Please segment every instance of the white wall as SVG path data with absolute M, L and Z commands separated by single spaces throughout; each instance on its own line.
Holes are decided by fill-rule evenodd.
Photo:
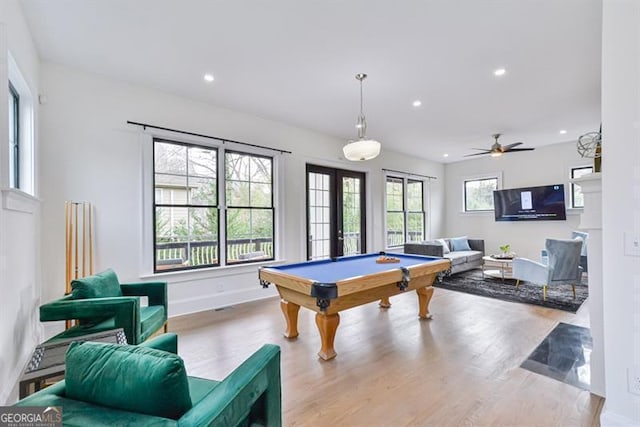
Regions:
M 32 95 L 37 97 L 39 60 L 17 0 L 0 1 L 0 148 L 0 191 L 2 198 L 0 208 L 0 345 L 1 352 L 0 375 L 0 405 L 13 401 L 17 396 L 17 380 L 36 344 L 41 341 L 42 334 L 38 318 L 38 308 L 40 300 L 39 203 L 36 199 L 22 192 L 8 189 L 9 181 L 8 133 L 8 58 L 7 51 L 10 51 Z M 36 148 L 37 144 L 37 129 L 36 125 Z M 35 187 L 37 195 L 37 178 Z
M 363 163 L 351 163 L 340 159 L 343 141 L 299 128 L 207 105 L 153 90 L 105 79 L 53 64 L 43 63 L 41 70 L 41 91 L 47 98 L 47 104 L 41 106 L 43 227 L 43 272 L 47 280 L 42 294 L 45 301 L 60 297 L 64 291 L 64 200 L 91 201 L 95 208 L 96 271 L 112 266 L 123 282 L 149 279 L 150 259 L 144 259 L 142 254 L 147 250 L 142 244 L 143 187 L 142 174 L 144 139 L 140 128 L 126 124 L 127 120 L 147 123 L 292 151 L 291 155 L 275 155 L 285 163 L 282 172 L 282 205 L 276 208 L 284 214 L 281 258 L 291 262 L 305 258 L 305 199 L 304 178 L 306 162 L 363 171 L 367 173 L 368 200 L 367 235 L 368 250 L 383 250 L 383 188 L 382 167 L 439 177 L 432 185 L 433 226 L 439 233 L 443 216 L 442 165 L 389 152 L 392 141 L 383 141 L 383 153 L 378 159 Z M 220 270 L 157 275 L 169 282 L 170 316 L 228 305 L 275 294 L 274 289 L 264 290 L 258 285 L 256 264 Z
M 640 234 L 640 3 L 636 0 L 603 0 L 603 53 L 602 86 L 603 143 L 602 190 L 604 319 L 606 391 L 607 398 L 601 419 L 602 425 L 640 425 L 640 396 L 629 393 L 627 386 L 627 368 L 635 367 L 640 376 L 640 257 L 623 254 L 624 233 Z
M 502 175 L 502 188 L 511 188 L 535 186 L 551 184 L 564 184 L 567 203 L 569 203 L 569 184 L 571 167 L 591 165 L 593 160 L 581 158 L 577 152 L 575 142 L 566 142 L 538 148 L 534 151 L 512 153 L 496 158 L 489 156 L 446 165 L 445 181 L 446 185 L 446 221 L 445 228 L 447 237 L 467 235 L 472 237 L 485 239 L 485 251 L 489 254 L 499 252 L 499 245 L 510 244 L 512 250 L 520 256 L 538 260 L 540 256 L 540 250 L 544 248 L 545 238 L 570 238 L 572 230 L 577 229 L 580 220 L 579 214 L 582 210 L 567 210 L 567 221 L 495 222 L 493 211 L 480 213 L 463 213 L 463 180 L 470 177 L 496 172 Z M 580 131 L 589 132 L 595 129 L 585 129 Z

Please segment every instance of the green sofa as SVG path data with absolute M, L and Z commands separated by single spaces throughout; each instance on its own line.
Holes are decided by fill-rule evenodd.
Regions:
M 65 426 L 212 426 L 281 426 L 280 348 L 275 345 L 265 345 L 259 349 L 221 382 L 187 376 L 182 359 L 177 356 L 177 335 L 170 333 L 158 336 L 139 346 L 85 342 L 72 344 L 67 353 L 66 379 L 17 402 L 16 406 L 61 406 Z
M 50 339 L 49 342 L 119 328 L 124 329 L 128 344 L 138 344 L 144 341 L 154 333 L 164 326 L 166 333 L 167 311 L 167 282 L 153 282 L 120 284 L 114 271 L 110 269 L 97 274 L 72 281 L 72 292 L 61 298 L 40 306 L 40 321 L 77 320 L 77 324 Z M 140 306 L 140 296 L 147 296 L 148 306 Z

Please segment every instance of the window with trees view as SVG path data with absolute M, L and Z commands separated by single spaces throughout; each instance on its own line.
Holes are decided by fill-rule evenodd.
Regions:
M 425 217 L 424 206 L 424 195 L 423 182 L 421 181 L 389 176 L 386 179 L 386 223 L 387 247 L 399 246 L 407 242 L 424 240 Z
M 584 197 L 581 190 L 581 186 L 571 183 L 571 208 L 584 208 Z M 593 172 L 593 166 L 585 166 L 583 167 L 576 167 L 571 169 L 571 179 L 578 178 Z
M 154 272 L 209 267 L 268 259 L 273 259 L 273 243 L 272 158 L 228 151 L 224 152 L 223 175 L 219 166 L 221 156 L 217 148 L 160 139 L 154 139 L 154 221 L 155 225 Z M 226 210 L 220 210 L 223 205 L 218 188 L 223 188 L 226 201 Z
M 273 199 L 272 158 L 228 151 L 225 154 L 225 181 L 227 206 L 226 213 L 226 259 L 229 264 L 254 260 L 273 259 L 274 218 Z
M 490 211 L 494 209 L 493 192 L 498 189 L 498 177 L 491 177 L 487 178 L 464 180 L 464 212 L 483 211 Z

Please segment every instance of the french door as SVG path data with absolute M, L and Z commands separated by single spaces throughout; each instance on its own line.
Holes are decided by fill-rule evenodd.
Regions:
M 307 225 L 307 259 L 319 259 L 358 254 L 366 252 L 365 228 L 365 177 L 364 173 L 307 164 L 306 171 Z

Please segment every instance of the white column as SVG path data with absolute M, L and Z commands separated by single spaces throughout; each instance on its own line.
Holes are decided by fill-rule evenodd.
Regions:
M 591 393 L 604 397 L 605 393 L 604 339 L 603 290 L 602 257 L 602 192 L 601 173 L 592 173 L 569 181 L 580 186 L 584 197 L 584 208 L 580 221 L 579 228 L 589 233 L 587 244 L 588 274 L 589 297 L 588 299 L 590 319 L 590 327 L 593 344 L 590 366 L 591 370 Z

